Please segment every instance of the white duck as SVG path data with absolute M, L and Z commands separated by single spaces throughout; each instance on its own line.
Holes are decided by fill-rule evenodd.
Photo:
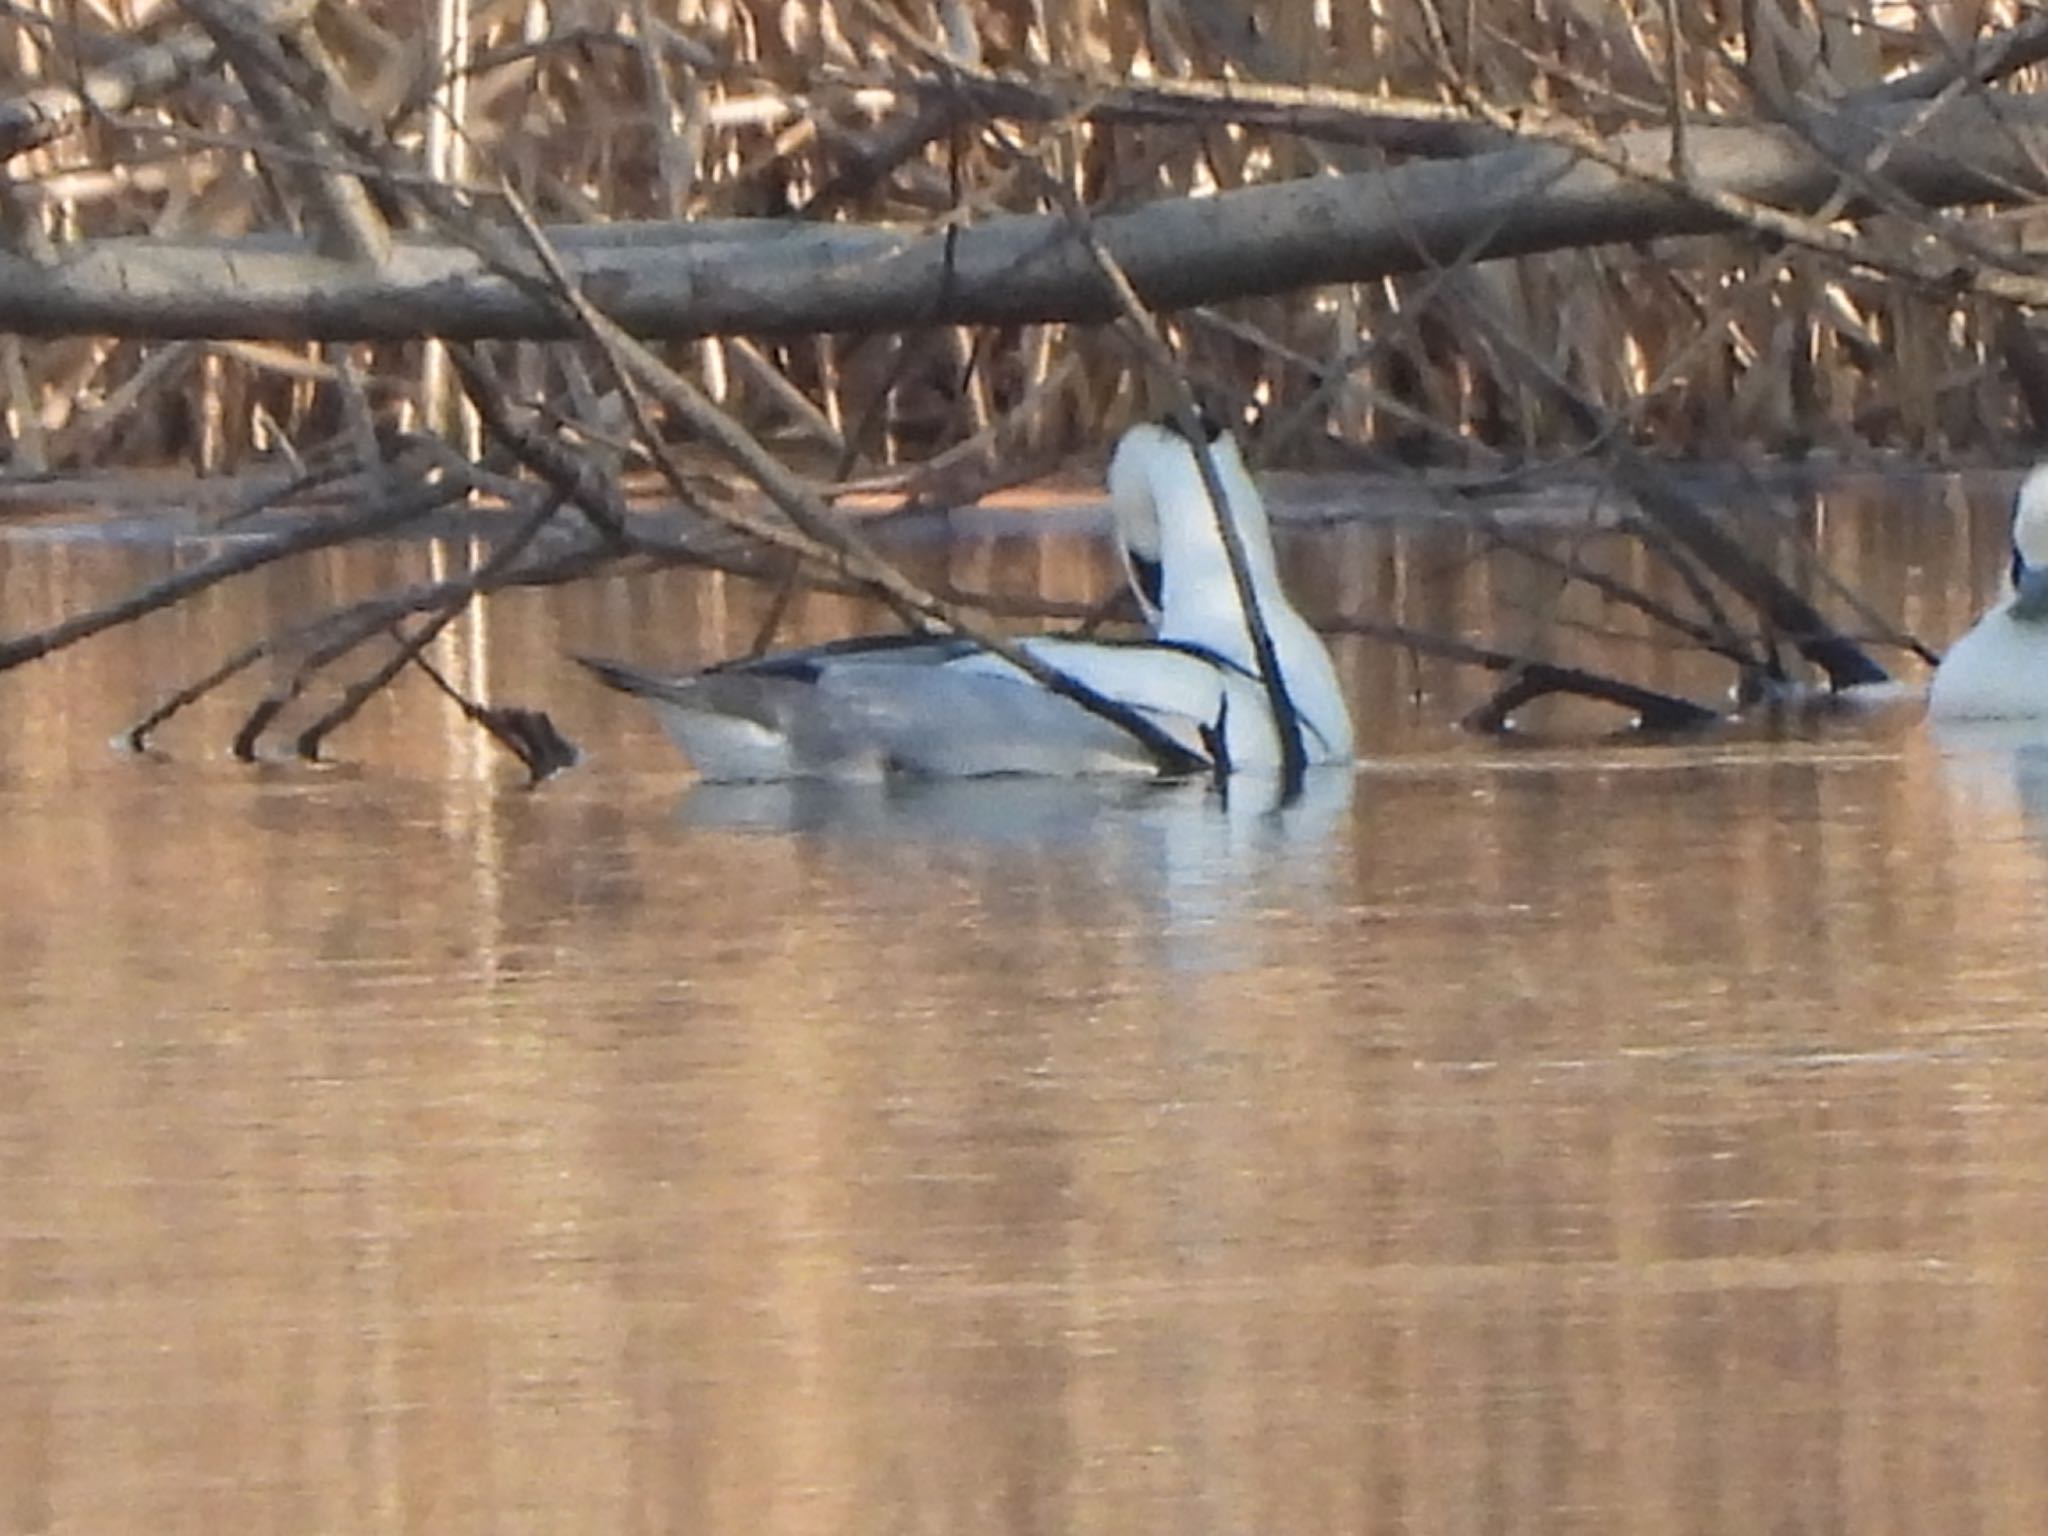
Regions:
M 1256 755 L 1262 764 L 1278 763 L 1279 748 L 1272 736 L 1270 707 L 1259 684 L 1253 638 L 1194 451 L 1171 426 L 1140 424 L 1126 433 L 1111 460 L 1108 482 L 1127 571 L 1160 643 L 1202 647 L 1229 662 L 1242 676 L 1236 685 L 1261 694 L 1255 712 L 1267 736 Z M 1310 765 L 1350 762 L 1354 749 L 1351 721 L 1327 646 L 1288 600 L 1280 580 L 1268 513 L 1233 435 L 1219 431 L 1208 446 L 1245 558 L 1261 621 L 1270 636 L 1281 676 L 1303 726 L 1306 754 Z
M 1153 774 L 1158 758 L 1130 734 L 964 639 L 894 635 L 847 640 L 671 676 L 595 659 L 584 661 L 607 685 L 649 700 L 666 732 L 708 781 L 878 777 L 893 771 L 926 776 Z M 1227 772 L 1274 772 L 1283 760 L 1267 691 L 1256 672 L 1249 630 L 1191 445 L 1168 429 L 1141 425 L 1126 435 L 1113 458 L 1109 484 L 1120 540 L 1158 633 L 1141 641 L 1040 637 L 1019 642 L 1033 657 L 1140 714 L 1201 761 Z M 1210 445 L 1285 686 L 1300 719 L 1304 754 L 1311 765 L 1350 761 L 1352 727 L 1327 650 L 1289 602 L 1279 583 L 1266 512 L 1234 441 L 1225 433 Z
M 1946 652 L 1929 687 L 1929 717 L 1937 721 L 2048 718 L 2048 463 L 2031 469 L 2017 491 L 2012 519 L 2011 590 Z

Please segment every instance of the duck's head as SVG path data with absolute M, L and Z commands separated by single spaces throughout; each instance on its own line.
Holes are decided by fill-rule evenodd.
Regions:
M 1156 623 L 1163 600 L 1162 544 L 1157 501 L 1159 487 L 1176 454 L 1185 454 L 1185 442 L 1162 426 L 1145 423 L 1130 428 L 1119 442 L 1109 465 L 1107 480 L 1118 545 L 1129 579 L 1149 623 Z
M 1221 549 L 1194 447 L 1174 424 L 1142 423 L 1126 431 L 1112 457 L 1107 478 L 1119 545 L 1133 586 L 1149 621 L 1157 623 L 1164 604 L 1165 570 L 1177 551 Z M 1262 504 L 1234 436 L 1205 410 L 1197 418 L 1233 513 L 1233 518 L 1255 564 L 1271 564 L 1265 546 Z M 1191 564 L 1203 564 L 1199 554 Z

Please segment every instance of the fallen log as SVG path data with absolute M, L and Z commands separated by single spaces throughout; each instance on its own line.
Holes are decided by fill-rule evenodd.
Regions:
M 1172 309 L 1335 282 L 1363 282 L 1465 261 L 1720 231 L 1740 222 L 1707 201 L 1657 184 L 1672 160 L 1668 129 L 1620 134 L 1609 147 L 1633 176 L 1546 143 L 1362 174 L 1314 177 L 1096 215 L 1094 233 L 1148 308 Z M 629 332 L 646 337 L 879 331 L 934 325 L 1110 320 L 1121 310 L 1094 258 L 1063 215 L 1006 215 L 942 229 L 758 219 L 548 229 L 575 286 Z M 229 242 L 118 238 L 77 242 L 48 262 L 0 256 L 0 329 L 35 336 L 78 334 L 295 340 L 566 338 L 577 333 L 556 305 L 492 272 L 484 258 L 452 242 L 402 235 L 378 266 L 321 257 L 295 236 L 269 234 Z M 1947 103 L 1871 103 L 1789 127 L 1688 125 L 1686 171 L 1696 189 L 1795 214 L 1825 208 L 1843 189 L 1841 166 L 1881 161 L 1884 186 L 1921 205 L 2002 204 L 2048 192 L 2048 98 L 1980 96 Z

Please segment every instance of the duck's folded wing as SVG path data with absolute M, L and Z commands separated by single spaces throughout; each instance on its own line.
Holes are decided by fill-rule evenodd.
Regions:
M 810 777 L 869 778 L 891 771 L 938 776 L 1148 774 L 1157 770 L 1148 750 L 1124 730 L 965 643 L 931 641 L 922 650 L 911 646 L 814 648 L 678 676 L 653 673 L 598 658 L 578 658 L 609 686 L 648 700 L 667 733 L 707 780 L 756 781 Z M 1204 719 L 1143 699 L 1128 699 L 1178 742 L 1200 753 Z M 1196 689 L 1182 695 L 1200 704 L 1204 696 Z
M 838 736 L 871 742 L 889 769 L 934 776 L 1148 774 L 1157 771 L 1151 752 L 1127 731 L 1069 699 L 1050 692 L 999 660 L 976 656 L 959 664 L 914 672 L 890 664 L 833 666 L 817 681 L 818 709 Z M 1202 750 L 1200 720 L 1130 700 L 1178 743 L 1198 753 Z

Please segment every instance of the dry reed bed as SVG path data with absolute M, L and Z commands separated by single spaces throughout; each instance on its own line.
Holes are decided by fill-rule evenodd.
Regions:
M 1440 105 L 1456 117 L 1467 98 L 1558 113 L 1604 137 L 1669 120 L 1674 94 L 1696 120 L 1765 121 L 1784 100 L 1865 92 L 1907 68 L 1939 66 L 1978 36 L 2019 19 L 2012 4 L 1768 4 L 1746 7 L 1510 0 L 1442 8 L 1409 0 L 1260 5 L 1241 0 L 1050 0 L 1042 6 L 960 0 L 647 0 L 585 5 L 375 3 L 320 6 L 316 24 L 357 103 L 399 151 L 430 171 L 487 187 L 504 177 L 545 220 L 579 222 L 764 215 L 921 225 L 1057 207 L 1063 195 L 1097 211 L 1171 195 L 1400 162 L 1399 149 L 1309 139 L 1276 127 L 949 117 L 940 50 L 1028 79 L 1266 81 Z M 2008 455 L 2030 426 L 2001 360 L 2001 305 L 1914 289 L 1874 272 L 1746 233 L 1542 254 L 1202 307 L 1171 317 L 1171 338 L 1192 377 L 1264 416 L 1266 456 L 1296 461 L 1347 444 L 1473 468 L 1553 453 L 1573 435 L 1539 373 L 1560 375 L 1647 441 L 1687 453 L 1804 448 Z M 808 448 L 842 477 L 995 437 L 1021 469 L 1087 445 L 1137 410 L 1129 348 L 1099 327 L 1036 324 L 768 341 L 731 335 L 667 347 L 667 354 L 754 428 Z M 343 428 L 336 369 L 351 368 L 383 423 L 447 422 L 450 387 L 422 347 L 77 338 L 6 346 L 3 382 L 19 470 L 172 463 L 223 473 L 285 443 L 308 455 Z M 16 249 L 116 234 L 229 235 L 288 226 L 290 197 L 219 67 L 13 158 Z M 114 54 L 186 26 L 175 7 L 138 5 L 125 25 L 94 9 L 44 0 L 0 22 L 12 90 L 71 79 Z M 521 346 L 504 371 L 533 395 L 574 393 L 579 367 L 560 347 Z M 1923 220 L 1904 214 L 1863 221 L 1858 236 L 1877 251 L 1926 243 Z M 1959 219 L 1988 243 L 2023 245 L 2034 221 L 2027 210 Z

